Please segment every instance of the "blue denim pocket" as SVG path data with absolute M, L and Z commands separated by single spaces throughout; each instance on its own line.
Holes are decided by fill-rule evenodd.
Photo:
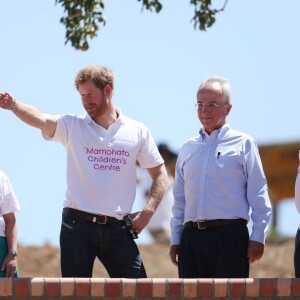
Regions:
M 62 217 L 61 230 L 68 231 L 72 231 L 72 232 L 76 230 L 81 225 L 82 221 L 82 219 L 78 216 L 63 215 Z
M 124 225 L 119 226 L 121 225 L 114 224 L 116 225 L 112 225 L 111 230 L 112 228 L 112 237 L 118 239 L 133 239 L 133 238 L 128 228 Z

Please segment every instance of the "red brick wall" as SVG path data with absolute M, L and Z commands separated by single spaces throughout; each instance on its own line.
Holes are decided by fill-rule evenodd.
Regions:
M 300 279 L 292 278 L 260 278 L 238 279 L 186 279 L 164 278 L 133 279 L 89 278 L 18 278 L 14 279 L 8 278 L 2 278 L 0 281 L 0 297 L 24 299 L 38 299 L 73 297 L 71 299 L 84 297 L 86 299 L 96 297 L 106 299 L 120 299 L 124 298 L 139 299 L 145 298 L 176 299 L 194 298 L 217 299 L 227 298 L 250 299 L 276 298 L 277 299 L 291 299 L 300 297 Z

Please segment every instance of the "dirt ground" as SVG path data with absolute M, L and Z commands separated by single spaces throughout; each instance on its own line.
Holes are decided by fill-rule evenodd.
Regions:
M 251 265 L 250 277 L 255 278 L 290 278 L 294 277 L 293 262 L 294 240 L 290 239 L 280 243 L 267 243 L 265 247 L 265 252 L 263 258 L 259 261 Z M 60 270 L 60 253 L 59 249 L 50 245 L 45 245 L 41 247 L 23 247 L 19 244 L 18 249 L 18 259 L 19 273 L 20 277 L 61 277 Z M 149 245 L 138 245 L 147 271 L 148 278 L 177 278 L 177 269 L 171 262 L 168 255 L 169 249 L 169 245 L 157 244 Z M 109 277 L 100 262 L 96 261 L 95 264 L 93 277 Z

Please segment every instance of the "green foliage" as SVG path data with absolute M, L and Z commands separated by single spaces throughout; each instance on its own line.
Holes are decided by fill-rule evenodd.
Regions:
M 98 23 L 103 23 L 105 26 L 105 19 L 102 12 L 104 8 L 104 4 L 102 0 L 74 0 L 76 1 L 68 0 L 55 0 L 57 5 L 60 2 L 65 9 L 66 16 L 60 18 L 60 22 L 64 24 L 66 28 L 66 43 L 71 42 L 72 46 L 76 49 L 84 51 L 88 50 L 89 46 L 87 39 L 90 38 L 94 38 L 97 34 L 99 27 Z
M 101 23 L 105 26 L 105 18 L 103 14 L 104 6 L 104 0 L 55 0 L 56 4 L 60 4 L 64 7 L 66 15 L 60 19 L 60 22 L 66 26 L 66 43 L 70 42 L 75 49 L 85 51 L 89 49 L 88 39 L 94 38 L 99 30 L 99 26 Z M 190 4 L 195 7 L 195 14 L 192 20 L 194 23 L 194 28 L 204 31 L 215 23 L 216 18 L 216 14 L 224 10 L 228 1 L 229 0 L 224 0 L 224 6 L 220 9 L 215 9 L 211 8 L 211 0 L 190 0 Z M 142 3 L 142 7 L 152 12 L 153 10 L 157 13 L 161 12 L 162 6 L 159 0 L 136 0 Z
M 159 13 L 162 8 L 162 4 L 157 0 L 143 0 L 143 7 L 144 7 L 148 10 L 152 11 L 152 8 L 154 8 L 157 14 L 158 13 Z M 138 0 L 139 2 L 142 0 Z
M 215 9 L 211 8 L 211 0 L 190 0 L 190 3 L 195 6 L 195 14 L 193 18 L 192 19 L 194 22 L 194 26 L 195 30 L 198 26 L 199 30 L 200 30 L 204 31 L 215 23 L 216 18 L 216 14 L 222 11 L 224 11 L 228 0 L 225 0 L 223 7 L 220 9 Z

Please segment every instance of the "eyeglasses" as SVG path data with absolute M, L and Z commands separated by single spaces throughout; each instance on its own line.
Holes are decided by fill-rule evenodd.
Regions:
M 205 108 L 209 111 L 213 111 L 218 109 L 221 105 L 213 102 L 211 103 L 206 104 L 200 103 L 197 102 L 195 105 L 196 110 L 200 111 L 205 109 L 203 108 Z

